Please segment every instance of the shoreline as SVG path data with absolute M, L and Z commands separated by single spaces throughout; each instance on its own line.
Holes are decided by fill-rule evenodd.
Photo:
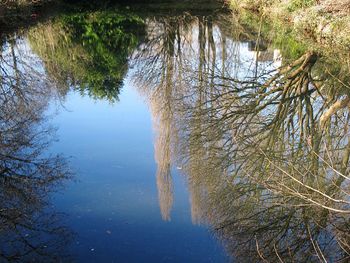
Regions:
M 244 21 L 248 15 L 252 20 L 254 15 L 259 20 L 264 20 L 264 23 L 269 25 L 272 31 L 282 31 L 292 33 L 299 40 L 313 46 L 317 49 L 327 48 L 331 53 L 335 48 L 347 52 L 350 48 L 350 35 L 347 33 L 350 32 L 350 1 L 346 0 L 342 1 L 338 0 L 339 3 L 331 5 L 331 1 L 316 1 L 320 4 L 310 4 L 307 6 L 292 6 L 293 1 L 286 1 L 267 4 L 268 1 L 234 0 L 228 0 L 228 3 L 235 16 Z M 346 3 L 346 8 L 340 6 L 340 2 Z M 317 2 L 315 1 L 307 1 L 301 0 L 297 2 Z

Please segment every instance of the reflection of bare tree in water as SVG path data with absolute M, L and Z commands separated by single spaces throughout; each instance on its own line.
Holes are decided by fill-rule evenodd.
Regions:
M 0 261 L 37 262 L 56 262 L 66 257 L 64 249 L 71 235 L 69 230 L 62 225 L 62 218 L 48 207 L 48 195 L 65 180 L 71 176 L 64 158 L 53 156 L 44 156 L 44 152 L 52 137 L 52 129 L 45 124 L 45 117 L 43 113 L 46 108 L 53 91 L 45 80 L 43 71 L 40 67 L 38 59 L 29 53 L 23 40 L 13 38 L 8 39 L 1 47 L 0 60 L 0 73 L 1 77 L 0 88 L 0 189 Z
M 150 99 L 156 119 L 163 120 L 161 145 L 167 145 L 166 152 L 173 152 L 172 163 L 176 159 L 187 175 L 191 197 L 193 222 L 208 222 L 223 240 L 232 255 L 242 261 L 256 260 L 298 262 L 347 260 L 350 252 L 349 241 L 349 156 L 350 150 L 349 145 L 348 77 L 334 74 L 341 71 L 314 52 L 307 52 L 294 62 L 284 59 L 283 66 L 276 66 L 273 61 L 257 61 L 258 55 L 247 56 L 249 49 L 245 44 L 229 37 L 223 25 L 207 17 L 180 16 L 173 27 L 175 35 L 173 48 L 174 52 L 165 48 L 165 31 L 157 31 L 151 37 L 145 52 L 138 53 L 140 65 L 146 70 L 136 76 L 144 94 Z M 158 164 L 165 162 L 169 168 L 171 163 L 168 155 L 159 150 L 156 154 Z M 169 65 L 167 57 L 174 57 Z M 161 148 L 157 142 L 157 149 Z
M 163 92 L 154 96 L 158 96 L 159 100 L 152 98 L 151 103 L 152 110 L 156 125 L 157 137 L 155 145 L 155 158 L 157 162 L 157 185 L 161 212 L 163 220 L 170 220 L 170 214 L 173 202 L 173 195 L 171 171 L 171 146 L 172 124 L 173 113 L 171 106 L 168 102 L 172 95 L 172 83 L 174 71 L 173 70 L 175 31 L 173 25 L 171 25 L 172 20 L 169 24 L 164 23 L 165 35 L 163 44 L 165 49 L 164 60 L 166 64 L 161 76 L 160 85 L 163 88 L 157 90 Z
M 177 111 L 177 105 L 174 104 L 174 98 L 177 97 L 185 91 L 187 82 L 185 71 L 192 70 L 192 66 L 189 57 L 194 55 L 199 51 L 199 66 L 198 76 L 203 78 L 203 84 L 206 78 L 206 74 L 211 68 L 207 68 L 206 59 L 207 55 L 215 54 L 215 47 L 213 35 L 213 25 L 209 17 L 208 22 L 204 16 L 194 17 L 187 14 L 171 17 L 161 17 L 149 18 L 147 22 L 148 26 L 148 42 L 143 46 L 141 51 L 136 53 L 134 61 L 142 71 L 136 73 L 135 78 L 141 90 L 149 99 L 153 117 L 156 124 L 157 136 L 155 146 L 155 157 L 158 165 L 157 176 L 157 181 L 162 218 L 170 220 L 170 212 L 173 200 L 172 191 L 172 181 L 170 171 L 172 162 L 173 148 L 176 147 L 177 130 L 175 119 L 181 117 L 181 112 Z M 195 213 L 200 213 L 196 206 L 195 190 L 192 191 L 193 222 L 197 221 Z M 204 49 L 208 40 L 210 48 L 209 54 L 204 53 Z M 215 67 L 215 59 L 213 59 L 211 67 Z
M 174 70 L 174 65 L 181 61 L 181 55 L 176 52 L 181 52 L 181 40 L 179 37 L 181 24 L 175 19 L 168 19 L 164 18 L 156 19 L 155 18 L 148 21 L 148 31 L 150 39 L 142 48 L 142 53 L 137 55 L 136 61 L 144 61 L 145 57 L 147 66 L 143 67 L 143 71 L 148 70 L 147 74 L 139 73 L 137 81 L 143 87 L 142 92 L 149 98 L 152 114 L 155 124 L 156 137 L 155 148 L 155 157 L 157 164 L 157 185 L 161 212 L 163 220 L 170 220 L 170 215 L 173 202 L 173 191 L 171 171 L 172 144 L 172 140 L 175 135 L 173 125 L 174 111 L 171 101 L 176 90 L 172 84 L 180 74 Z
M 189 132 L 186 141 L 190 141 L 190 147 L 201 149 L 204 142 L 209 146 L 206 155 L 202 155 L 201 162 L 206 164 L 205 173 L 193 173 L 189 175 L 192 181 L 201 182 L 221 169 L 221 173 L 230 175 L 206 187 L 208 194 L 202 197 L 202 202 L 207 204 L 207 217 L 227 242 L 233 255 L 243 259 L 247 254 L 270 261 L 285 259 L 308 262 L 325 258 L 333 260 L 345 257 L 349 250 L 348 223 L 349 201 L 348 160 L 349 156 L 348 111 L 342 112 L 329 118 L 326 126 L 322 119 L 339 99 L 342 95 L 330 97 L 320 86 L 326 87 L 325 78 L 330 86 L 334 84 L 325 74 L 321 64 L 316 64 L 317 56 L 313 53 L 307 53 L 301 58 L 286 66 L 251 79 L 226 78 L 225 90 L 216 90 L 214 97 L 205 98 L 201 106 L 201 113 L 194 119 L 202 124 L 193 131 Z M 198 112 L 198 105 L 188 106 L 188 116 L 194 116 L 193 112 Z M 189 159 L 198 159 L 189 155 Z

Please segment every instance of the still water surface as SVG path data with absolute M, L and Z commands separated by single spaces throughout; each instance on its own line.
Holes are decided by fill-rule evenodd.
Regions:
M 163 221 L 160 213 L 155 173 L 157 168 L 154 159 L 154 134 L 149 110 L 146 104 L 127 79 L 119 101 L 116 105 L 101 101 L 94 101 L 87 97 L 82 97 L 78 94 L 70 93 L 65 104 L 65 109 L 53 120 L 60 128 L 57 136 L 61 139 L 53 148 L 57 151 L 72 157 L 71 164 L 77 172 L 77 181 L 55 198 L 55 208 L 68 214 L 69 226 L 78 234 L 71 249 L 73 254 L 77 254 L 79 261 L 110 262 L 182 262 L 186 261 L 217 262 L 225 262 L 226 257 L 219 243 L 205 226 L 192 225 L 189 198 L 184 180 L 176 168 L 172 168 L 174 204 L 171 214 L 171 221 Z
M 6 262 L 256 262 L 263 261 L 309 262 L 347 260 L 349 251 L 349 156 L 350 152 L 347 77 L 347 69 L 336 56 L 326 57 L 287 38 L 275 42 L 234 19 L 231 14 L 220 8 L 194 9 L 166 12 L 162 9 L 143 10 L 139 7 L 119 8 L 97 10 L 66 11 L 33 23 L 27 28 L 5 34 L 1 38 L 1 70 L 0 161 L 1 189 L 0 214 L 0 259 Z

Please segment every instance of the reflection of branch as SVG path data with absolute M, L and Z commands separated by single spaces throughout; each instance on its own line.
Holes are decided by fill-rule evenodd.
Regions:
M 1 55 L 0 60 L 1 77 L 0 82 L 0 185 L 0 260 L 19 262 L 38 261 L 43 262 L 60 261 L 66 258 L 64 250 L 72 236 L 71 231 L 62 224 L 62 217 L 48 207 L 49 194 L 56 190 L 63 182 L 71 177 L 71 173 L 64 158 L 57 156 L 46 156 L 45 151 L 52 140 L 53 130 L 46 122 L 45 110 L 54 92 L 44 73 L 40 73 L 40 68 L 35 63 L 34 58 L 21 53 L 26 47 L 20 46 L 20 40 L 13 40 L 11 46 L 12 51 L 5 57 Z
M 262 261 L 263 259 L 263 262 L 268 262 L 264 257 L 260 251 L 258 242 L 257 237 L 255 237 L 256 245 L 256 249 L 259 256 Z
M 293 176 L 291 175 L 280 167 L 274 164 L 268 157 L 265 153 L 265 152 L 260 149 L 260 150 L 265 157 L 269 163 L 275 167 L 284 174 L 286 175 L 294 181 L 298 183 L 300 185 L 327 198 L 332 201 L 337 203 L 341 203 L 350 204 L 350 202 L 343 200 L 335 199 L 328 195 L 306 184 L 297 179 Z M 336 210 L 329 208 L 330 210 L 335 211 L 341 212 L 350 213 L 350 210 Z M 310 201 L 312 199 L 306 199 Z M 317 203 L 313 201 L 313 203 Z M 324 208 L 326 208 L 325 206 Z
M 164 144 L 179 148 L 176 156 L 188 180 L 193 222 L 210 224 L 231 253 L 243 262 L 256 260 L 309 262 L 323 257 L 331 260 L 342 258 L 341 247 L 334 240 L 341 236 L 330 223 L 338 226 L 348 218 L 349 202 L 345 183 L 332 188 L 340 174 L 346 177 L 343 164 L 347 163 L 348 122 L 347 118 L 337 118 L 335 122 L 329 122 L 328 129 L 320 129 L 319 118 L 328 107 L 329 95 L 324 94 L 324 84 L 321 80 L 330 81 L 327 74 L 319 69 L 321 62 L 315 52 L 307 52 L 295 61 L 276 68 L 273 63 L 265 62 L 252 70 L 252 61 L 242 61 L 237 54 L 228 54 L 234 48 L 240 48 L 233 38 L 227 37 L 211 18 L 194 18 L 186 30 L 182 19 L 172 25 L 172 18 L 154 22 L 162 29 L 153 36 L 146 49 L 138 55 L 143 59 L 137 76 L 143 93 L 152 98 L 152 104 L 157 105 L 157 120 L 163 120 L 163 135 L 168 134 L 171 126 L 171 138 Z M 166 169 L 170 163 L 168 154 L 163 154 L 161 159 Z M 222 63 L 216 63 L 217 58 L 222 58 Z M 175 55 L 171 65 L 168 59 Z M 170 42 L 178 43 L 176 49 Z M 324 144 L 328 146 L 325 150 L 320 146 Z M 164 153 L 171 151 L 165 146 Z M 172 30 L 177 33 L 172 38 Z M 163 190 L 169 189 L 165 183 Z M 157 146 L 161 153 L 163 148 Z
M 316 252 L 316 254 L 320 261 L 322 261 L 326 263 L 329 262 L 325 259 L 324 255 L 321 250 L 317 242 L 318 241 L 314 241 L 311 233 L 309 225 L 307 225 L 307 229 L 310 241 L 311 241 L 313 247 L 315 252 Z
M 320 118 L 320 126 L 323 127 L 324 127 L 325 124 L 331 117 L 333 115 L 338 111 L 350 105 L 350 97 L 348 96 L 344 97 L 346 98 L 340 99 L 331 105 L 329 109 L 322 114 Z

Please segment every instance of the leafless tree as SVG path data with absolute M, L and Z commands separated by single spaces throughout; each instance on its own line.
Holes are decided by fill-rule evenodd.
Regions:
M 0 189 L 0 257 L 1 261 L 18 262 L 35 262 L 39 261 L 56 262 L 64 258 L 68 259 L 64 249 L 72 236 L 71 231 L 62 224 L 63 217 L 49 207 L 49 195 L 65 182 L 72 174 L 65 159 L 59 156 L 49 156 L 44 152 L 52 140 L 54 129 L 47 124 L 45 113 L 49 100 L 54 96 L 54 89 L 45 78 L 44 72 L 40 67 L 39 59 L 30 54 L 24 39 L 16 36 L 11 36 L 1 45 L 0 62 L 0 102 L 1 106 L 0 113 Z

